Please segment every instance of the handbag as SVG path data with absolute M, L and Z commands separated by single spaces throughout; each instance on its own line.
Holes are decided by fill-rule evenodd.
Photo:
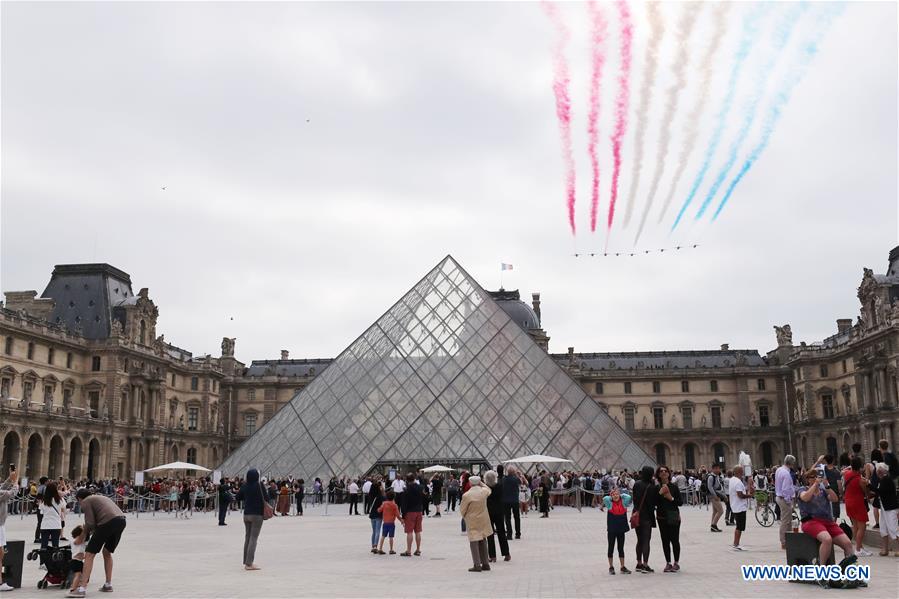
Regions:
M 630 520 L 630 526 L 634 529 L 639 528 L 640 524 L 640 511 L 642 510 L 642 506 L 648 493 L 648 484 L 641 498 L 640 506 L 635 510 L 632 513 Z
M 841 520 L 840 527 L 849 539 L 852 540 L 853 534 L 851 526 L 846 523 L 845 520 Z
M 270 504 L 266 500 L 261 482 L 259 485 L 261 498 L 263 505 L 263 515 L 262 513 L 263 520 L 268 520 L 274 516 L 274 511 Z

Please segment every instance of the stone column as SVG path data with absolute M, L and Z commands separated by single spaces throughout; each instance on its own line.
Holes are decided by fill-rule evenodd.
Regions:
M 35 480 L 41 476 L 47 476 L 49 472 L 50 456 L 50 440 L 53 435 L 41 435 L 48 437 L 43 440 L 41 457 L 39 461 L 40 464 L 39 473 L 32 473 L 32 478 Z

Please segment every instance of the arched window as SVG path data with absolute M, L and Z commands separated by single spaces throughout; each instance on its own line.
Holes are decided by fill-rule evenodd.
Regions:
M 197 448 L 192 447 L 187 450 L 187 461 L 192 464 L 196 464 L 197 460 Z
M 762 451 L 762 465 L 765 467 L 770 467 L 774 465 L 774 461 L 773 454 L 774 456 L 773 446 L 771 442 L 767 441 L 762 443 L 761 447 Z
M 664 444 L 660 443 L 655 445 L 655 451 L 656 463 L 659 465 L 663 465 L 667 464 L 666 447 Z
M 838 446 L 836 438 L 830 436 L 826 438 L 826 449 L 827 453 L 836 459 L 838 455 Z
M 712 448 L 713 458 L 714 462 L 720 463 L 726 466 L 726 449 L 723 443 L 718 442 L 714 444 Z
M 684 449 L 685 453 L 685 470 L 691 470 L 696 468 L 695 446 L 691 443 L 686 445 Z

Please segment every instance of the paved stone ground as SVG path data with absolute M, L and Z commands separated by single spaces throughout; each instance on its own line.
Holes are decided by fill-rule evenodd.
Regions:
M 894 599 L 899 597 L 899 558 L 874 556 L 860 560 L 873 566 L 869 589 L 824 591 L 815 585 L 780 582 L 743 582 L 739 565 L 786 563 L 777 540 L 776 528 L 763 529 L 751 518 L 744 536 L 747 553 L 731 551 L 732 527 L 721 534 L 708 533 L 708 512 L 703 508 L 683 508 L 681 573 L 663 574 L 664 560 L 658 533 L 653 534 L 650 562 L 657 573 L 609 576 L 607 572 L 605 514 L 595 510 L 555 509 L 548 520 L 532 514 L 522 521 L 524 539 L 511 542 L 512 562 L 499 562 L 490 573 L 467 573 L 470 557 L 466 539 L 460 532 L 458 514 L 425 520 L 422 557 L 376 556 L 369 553 L 370 524 L 366 516 L 349 516 L 333 505 L 329 516 L 322 516 L 322 507 L 308 509 L 305 517 L 274 518 L 263 525 L 256 559 L 262 571 L 246 573 L 241 566 L 243 527 L 239 512 L 229 514 L 227 527 L 218 527 L 212 514 L 197 515 L 187 522 L 168 515 L 128 517 L 128 526 L 116 558 L 113 597 L 480 597 L 685 597 L 818 597 L 822 594 Z M 9 597 L 61 597 L 63 591 L 35 589 L 40 576 L 36 562 L 26 562 L 23 586 Z M 31 539 L 35 518 L 11 516 L 7 522 L 8 539 Z M 633 569 L 635 536 L 629 532 L 626 542 L 626 564 Z M 95 597 L 103 576 L 100 560 L 88 594 Z M 77 519 L 71 515 L 67 523 L 70 530 Z

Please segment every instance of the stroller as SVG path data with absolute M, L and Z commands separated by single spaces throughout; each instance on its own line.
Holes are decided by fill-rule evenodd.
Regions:
M 55 548 L 51 547 L 44 549 L 35 549 L 28 553 L 27 559 L 31 561 L 39 559 L 41 563 L 46 567 L 46 573 L 43 578 L 37 582 L 37 588 L 42 589 L 52 585 L 63 589 L 67 588 L 71 580 L 70 571 L 72 557 L 71 548 L 67 546 Z

